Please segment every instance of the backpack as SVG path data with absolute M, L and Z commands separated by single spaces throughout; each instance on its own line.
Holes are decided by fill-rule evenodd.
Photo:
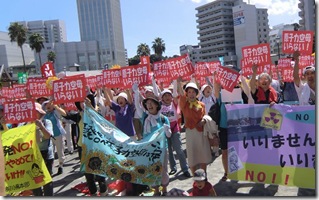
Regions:
M 217 100 L 210 108 L 208 114 L 215 122 L 218 126 L 220 125 L 221 113 L 221 107 L 219 101 Z

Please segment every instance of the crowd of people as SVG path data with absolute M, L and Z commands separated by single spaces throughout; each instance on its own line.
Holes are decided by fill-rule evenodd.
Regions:
M 87 89 L 87 98 L 82 102 L 75 102 L 77 111 L 66 111 L 62 105 L 56 105 L 48 96 L 37 99 L 36 108 L 39 118 L 34 122 L 37 127 L 37 142 L 50 174 L 53 175 L 53 164 L 55 155 L 58 160 L 58 174 L 62 174 L 65 157 L 65 142 L 67 145 L 68 153 L 72 154 L 77 151 L 81 160 L 82 149 L 83 115 L 84 105 L 92 108 L 133 140 L 138 141 L 148 137 L 149 133 L 163 126 L 167 142 L 164 154 L 164 160 L 162 164 L 161 185 L 151 185 L 155 196 L 171 196 L 175 194 L 186 194 L 177 190 L 167 191 L 169 183 L 169 176 L 177 173 L 177 168 L 174 153 L 175 151 L 184 177 L 188 178 L 193 177 L 194 181 L 192 196 L 213 196 L 217 195 L 212 185 L 208 182 L 207 177 L 207 166 L 212 160 L 214 151 L 207 137 L 204 133 L 205 125 L 212 122 L 212 118 L 208 117 L 210 108 L 217 102 L 220 106 L 220 121 L 214 123 L 218 131 L 224 174 L 220 181 L 226 181 L 228 177 L 227 144 L 227 117 L 225 104 L 267 104 L 271 106 L 277 103 L 285 103 L 285 101 L 299 101 L 299 105 L 315 105 L 315 87 L 316 79 L 314 66 L 310 66 L 303 69 L 302 77 L 298 76 L 299 64 L 299 53 L 295 52 L 293 56 L 294 60 L 294 74 L 294 83 L 282 82 L 279 75 L 279 80 L 272 80 L 272 73 L 262 73 L 257 76 L 257 66 L 253 66 L 253 73 L 251 77 L 240 76 L 237 87 L 242 89 L 242 101 L 236 102 L 222 102 L 221 85 L 216 79 L 216 73 L 212 73 L 212 82 L 206 79 L 207 83 L 200 85 L 194 77 L 189 81 L 185 82 L 180 78 L 173 80 L 171 85 L 167 88 L 160 87 L 153 76 L 152 85 L 145 86 L 142 93 L 136 83 L 132 88 L 121 91 L 115 89 L 103 87 L 104 88 Z M 85 173 L 86 182 L 89 189 L 90 195 L 106 196 L 109 192 L 107 186 L 110 182 L 108 178 L 93 174 Z M 43 187 L 33 190 L 33 196 L 53 196 L 53 183 L 51 182 Z M 0 110 L 1 127 L 4 131 L 10 128 L 24 125 L 27 123 L 15 124 L 8 124 L 4 121 L 3 109 L 1 105 Z M 181 134 L 182 130 L 185 130 L 186 138 L 186 156 L 182 147 Z M 139 185 L 132 183 L 130 187 L 139 187 Z M 96 185 L 96 180 L 99 184 L 99 190 Z

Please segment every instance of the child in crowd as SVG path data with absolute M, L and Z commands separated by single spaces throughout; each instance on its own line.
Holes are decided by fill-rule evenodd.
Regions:
M 217 195 L 214 188 L 210 182 L 208 182 L 205 171 L 202 169 L 197 169 L 194 174 L 193 181 L 194 179 L 193 188 L 191 194 L 191 196 L 217 196 Z

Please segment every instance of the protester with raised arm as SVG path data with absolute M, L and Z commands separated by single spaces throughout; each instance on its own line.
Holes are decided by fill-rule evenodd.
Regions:
M 315 105 L 316 97 L 315 99 L 316 84 L 315 67 L 313 66 L 308 66 L 303 69 L 303 74 L 302 74 L 305 78 L 306 82 L 304 84 L 301 80 L 299 76 L 299 58 L 300 54 L 297 50 L 293 55 L 295 62 L 293 74 L 295 87 L 299 100 L 299 105 Z

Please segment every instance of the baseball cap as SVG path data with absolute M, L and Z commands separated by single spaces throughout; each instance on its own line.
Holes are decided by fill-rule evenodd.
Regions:
M 206 174 L 204 170 L 202 169 L 197 169 L 194 173 L 193 180 L 196 181 L 201 181 L 206 180 Z
M 314 72 L 315 71 L 315 67 L 313 66 L 308 66 L 303 69 L 303 74 L 304 76 L 306 72 L 309 71 L 313 71 Z

